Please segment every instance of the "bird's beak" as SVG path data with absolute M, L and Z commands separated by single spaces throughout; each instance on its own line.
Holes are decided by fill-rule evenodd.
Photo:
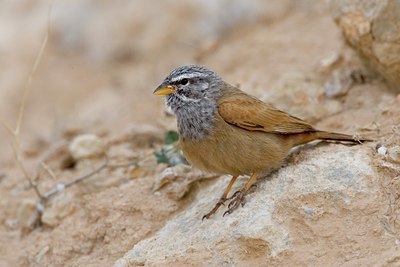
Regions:
M 160 85 L 153 93 L 153 94 L 158 95 L 169 95 L 175 92 L 177 88 L 174 86 L 170 85 L 164 86 L 166 85 Z

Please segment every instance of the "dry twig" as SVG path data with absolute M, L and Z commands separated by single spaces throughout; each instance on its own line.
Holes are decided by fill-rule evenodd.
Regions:
M 26 103 L 28 97 L 31 91 L 33 78 L 39 66 L 48 41 L 49 36 L 50 32 L 50 21 L 52 6 L 52 2 L 51 2 L 48 9 L 47 20 L 47 30 L 42 42 L 40 49 L 37 55 L 34 63 L 30 73 L 25 87 L 23 93 L 19 109 L 19 111 L 15 129 L 4 119 L 0 118 L 0 124 L 11 134 L 12 138 L 12 147 L 14 154 L 15 159 L 19 167 L 29 184 L 35 191 L 39 199 L 43 201 L 43 197 L 39 191 L 35 182 L 30 175 L 27 170 L 24 164 L 20 147 L 20 134 L 23 118 L 25 113 Z
M 107 155 L 106 155 L 104 163 L 96 169 L 84 175 L 78 177 L 69 182 L 57 184 L 53 189 L 42 195 L 44 200 L 48 200 L 50 198 L 54 195 L 64 190 L 69 187 L 82 181 L 98 173 L 109 166 L 109 159 Z
M 111 168 L 115 169 L 120 168 L 125 168 L 131 166 L 136 165 L 140 163 L 140 161 L 130 162 L 123 164 L 113 164 L 115 165 L 110 164 L 110 160 L 107 154 L 106 153 L 104 163 L 94 170 L 84 175 L 78 177 L 69 182 L 57 184 L 54 188 L 47 192 L 43 194 L 43 200 L 47 200 L 46 201 L 56 194 L 62 191 L 71 186 L 83 181 L 84 180 L 89 178 L 103 170 L 107 168 Z M 52 172 L 50 169 L 48 171 Z

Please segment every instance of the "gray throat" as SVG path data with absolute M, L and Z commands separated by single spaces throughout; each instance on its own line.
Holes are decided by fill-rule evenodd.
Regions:
M 175 109 L 174 112 L 177 118 L 177 124 L 180 137 L 186 140 L 197 141 L 202 139 L 206 137 L 210 131 L 213 126 L 214 115 L 217 110 L 217 106 L 215 102 L 208 99 L 203 99 L 199 102 L 191 103 L 182 107 Z

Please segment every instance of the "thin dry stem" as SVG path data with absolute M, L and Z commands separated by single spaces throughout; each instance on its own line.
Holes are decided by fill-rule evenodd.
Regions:
M 91 177 L 92 176 L 98 173 L 102 170 L 108 167 L 109 159 L 107 155 L 106 155 L 104 163 L 96 169 L 86 174 L 76 178 L 69 182 L 65 183 L 59 184 L 48 192 L 43 195 L 43 200 L 47 200 L 53 196 L 54 195 L 62 191 L 71 186 Z
M 0 123 L 13 137 L 15 134 L 15 132 L 14 131 L 8 122 L 1 118 L 0 119 Z
M 42 59 L 43 54 L 47 44 L 50 31 L 50 19 L 52 7 L 52 1 L 49 6 L 48 12 L 47 23 L 47 30 L 43 40 L 39 51 L 37 55 L 29 76 L 28 81 L 23 93 L 19 110 L 18 118 L 15 131 L 15 135 L 17 136 L 19 135 L 22 122 L 25 111 L 27 97 L 29 96 L 31 89 L 34 76 Z
M 22 160 L 19 136 L 22 123 L 25 112 L 26 102 L 32 87 L 32 82 L 35 74 L 42 59 L 43 54 L 45 50 L 50 32 L 50 21 L 52 6 L 52 1 L 49 5 L 47 17 L 47 30 L 42 42 L 40 49 L 37 55 L 29 76 L 27 83 L 24 89 L 19 109 L 18 117 L 15 129 L 15 131 L 6 120 L 0 118 L 0 123 L 12 136 L 12 145 L 15 159 L 19 167 L 29 184 L 35 191 L 40 200 L 43 200 L 43 197 L 40 193 L 36 184 L 32 179 L 29 174 Z
M 78 177 L 69 182 L 59 184 L 49 191 L 43 194 L 42 198 L 45 202 L 46 201 L 48 200 L 56 194 L 62 191 L 63 191 L 67 188 L 93 176 L 94 175 L 107 168 L 125 168 L 131 166 L 137 165 L 141 161 L 130 162 L 123 164 L 114 164 L 116 165 L 109 164 L 110 160 L 107 154 L 106 153 L 104 163 L 94 170 L 84 175 Z M 46 165 L 42 165 L 44 169 Z M 55 178 L 56 178 L 54 174 L 53 174 Z
M 33 188 L 36 194 L 40 200 L 43 200 L 43 197 L 40 192 L 35 181 L 32 180 L 30 176 L 23 163 L 18 153 L 19 152 L 15 150 L 16 148 L 14 147 L 14 153 L 15 159 L 17 163 L 19 168 L 20 168 L 28 182 L 30 186 L 31 187 Z
M 57 178 L 53 171 L 51 169 L 45 162 L 41 162 L 41 165 L 43 168 L 50 176 L 51 178 L 52 176 L 53 180 L 56 180 Z

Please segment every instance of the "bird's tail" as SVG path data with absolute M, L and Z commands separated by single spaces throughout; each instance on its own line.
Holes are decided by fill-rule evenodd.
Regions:
M 317 140 L 336 141 L 349 142 L 357 144 L 360 144 L 367 141 L 372 141 L 372 140 L 360 137 L 354 135 L 354 136 L 346 134 L 330 132 L 322 131 L 311 131 L 313 132 L 309 132 L 298 134 L 297 138 L 291 139 L 294 141 L 293 146 L 295 146 L 307 143 L 312 141 Z

